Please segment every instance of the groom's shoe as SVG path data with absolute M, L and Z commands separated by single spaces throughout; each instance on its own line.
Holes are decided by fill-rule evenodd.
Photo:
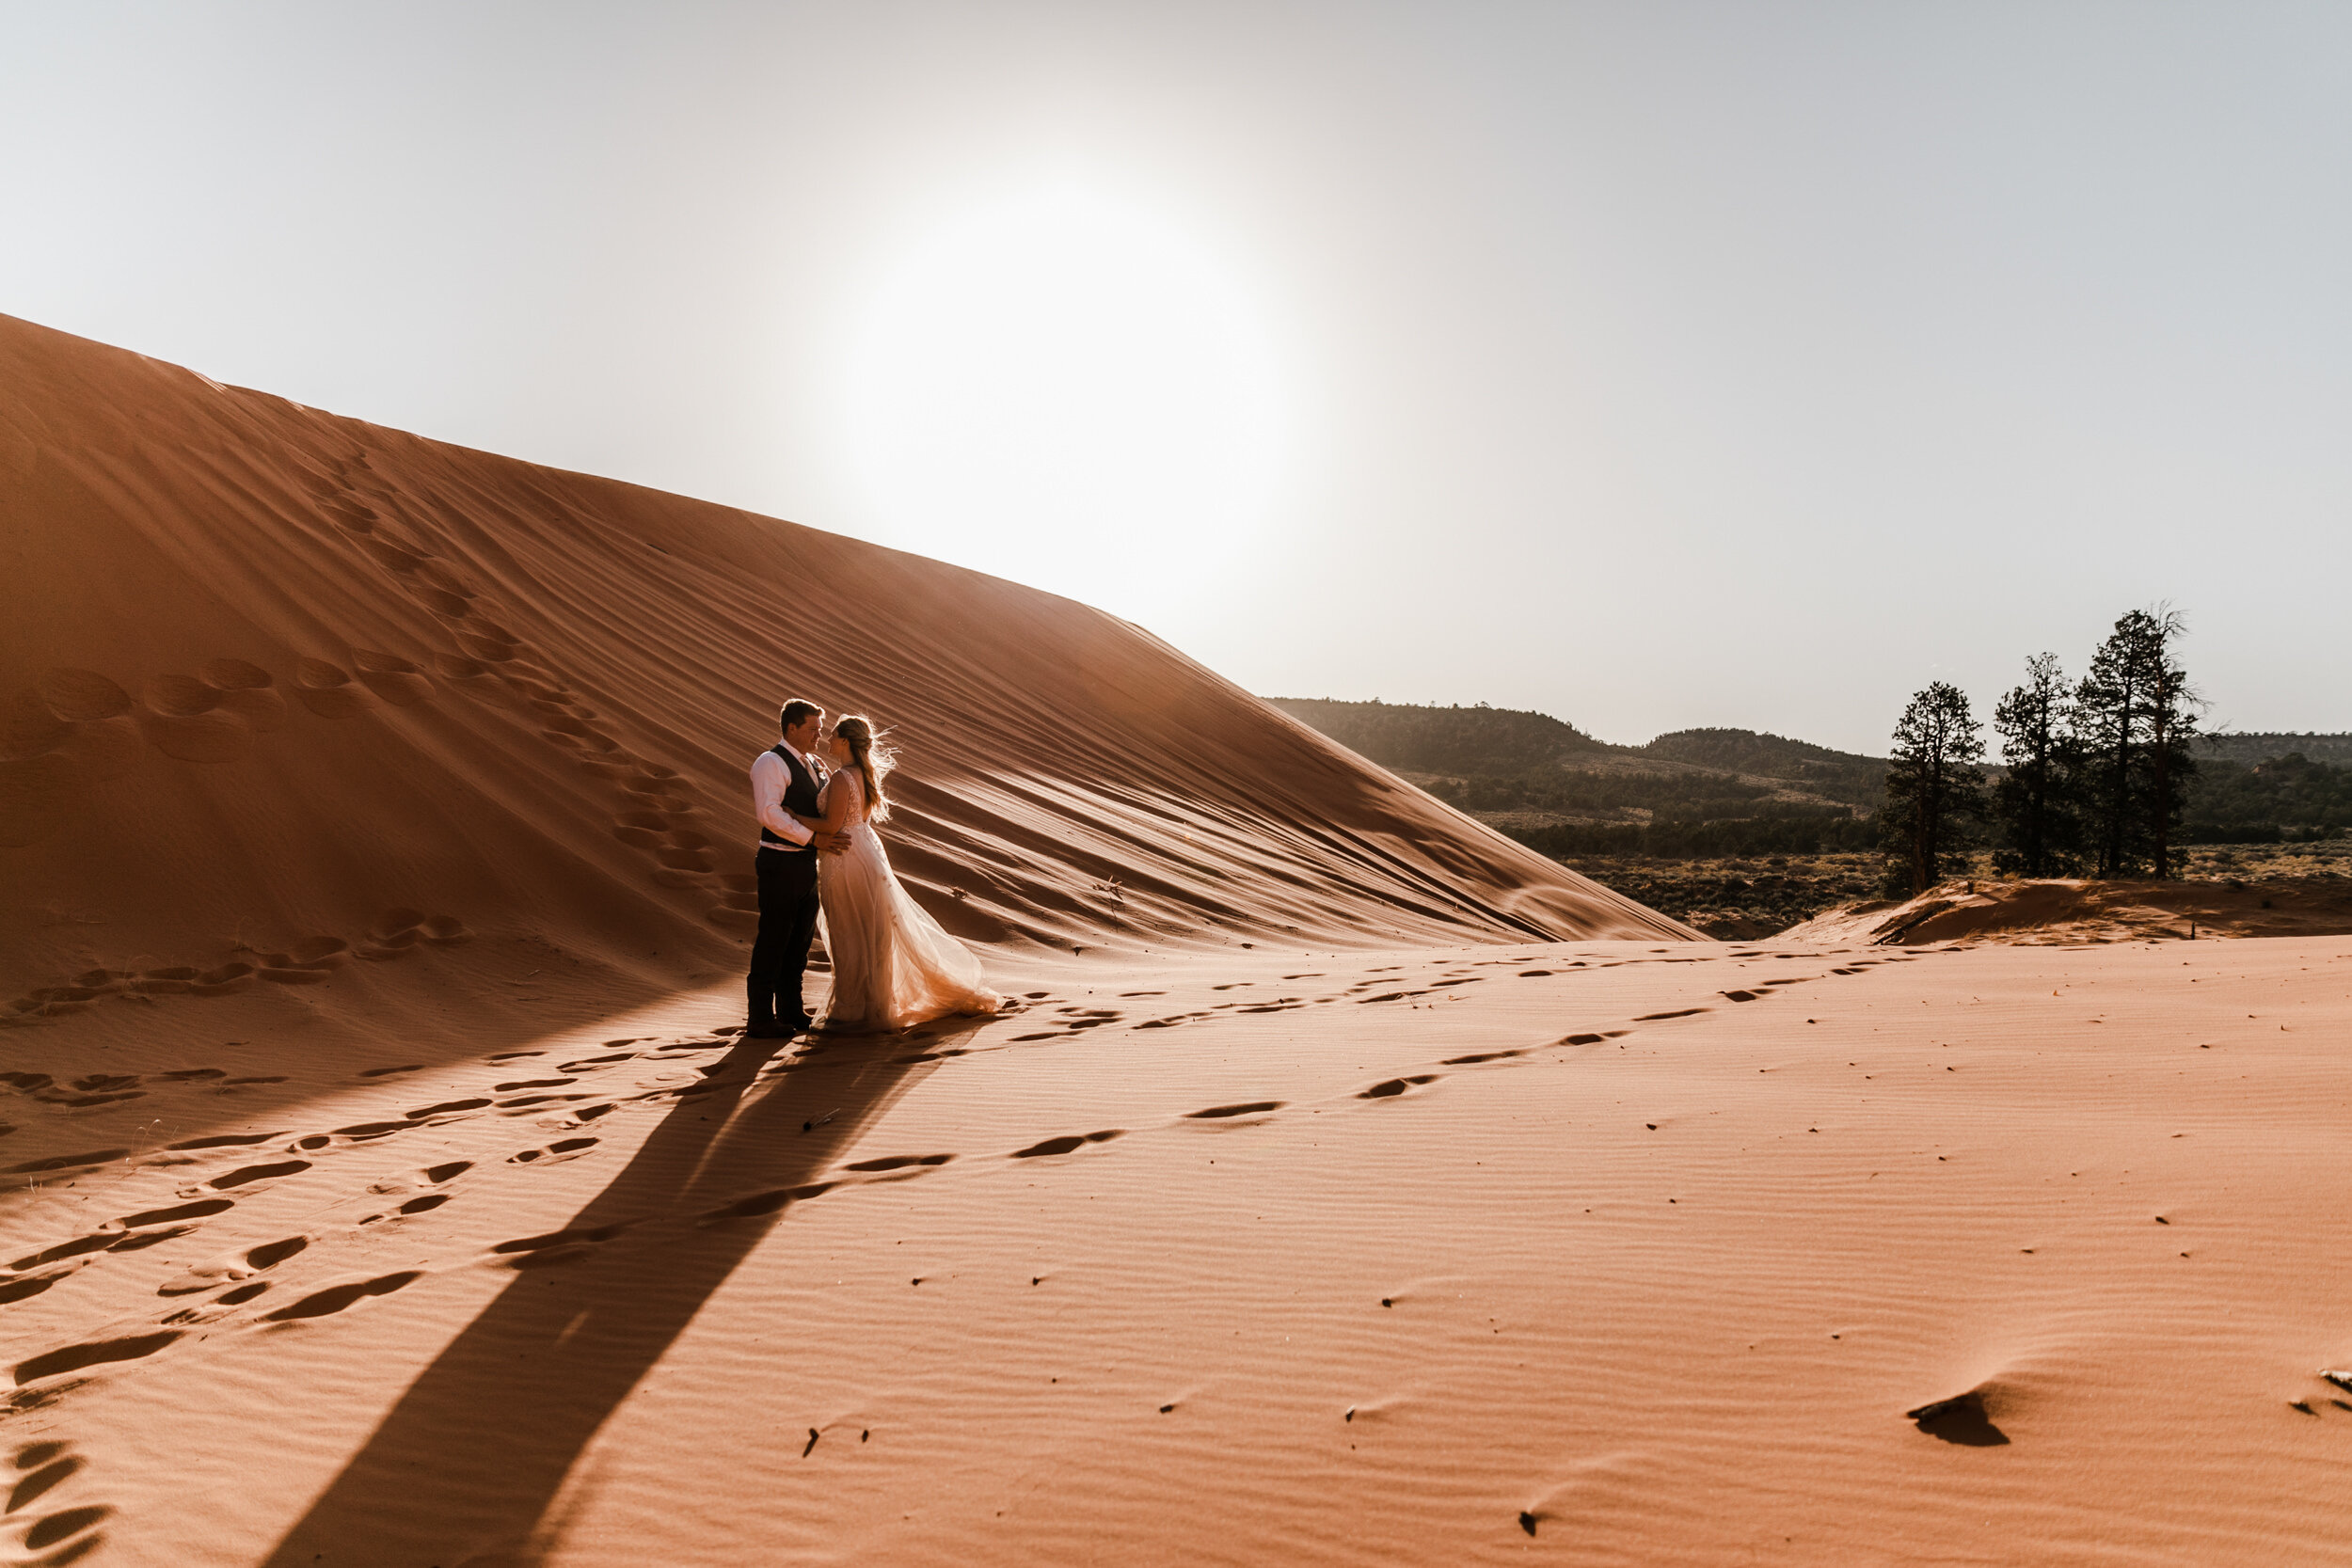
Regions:
M 743 1029 L 739 1037 L 753 1039 L 774 1039 L 789 1037 L 793 1031 L 785 1024 L 772 1020 L 750 1022 Z
M 779 1035 L 787 1037 L 808 1032 L 812 1026 L 814 1020 L 808 1015 L 804 1013 L 780 1021 L 777 1026 Z

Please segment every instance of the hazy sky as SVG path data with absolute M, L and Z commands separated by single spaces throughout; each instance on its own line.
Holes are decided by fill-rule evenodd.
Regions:
M 1945 677 L 1989 705 L 2043 647 L 2075 670 L 2118 612 L 2166 598 L 2186 610 L 2213 721 L 2245 729 L 2352 727 L 2352 6 L 2221 3 L 1680 4 L 1076 3 L 210 5 L 0 2 L 0 309 L 342 413 L 920 549 L 1102 603 L 1258 692 L 1535 706 L 1618 741 L 1702 723 L 1750 726 L 1877 752 L 1908 691 Z

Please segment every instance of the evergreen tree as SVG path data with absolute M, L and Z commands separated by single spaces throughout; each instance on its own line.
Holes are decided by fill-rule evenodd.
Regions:
M 2173 645 L 2187 630 L 2180 613 L 2159 606 L 2156 614 L 2143 616 L 2146 626 L 2137 652 L 2142 667 L 2142 742 L 2148 760 L 2148 778 L 2141 803 L 2144 834 L 2152 846 L 2153 876 L 2163 880 L 2172 877 L 2171 843 L 2184 814 L 2190 784 L 2198 765 L 2193 752 L 2199 699 L 2173 653 Z
M 2098 877 L 2118 878 L 2137 864 L 2141 849 L 2137 805 L 2138 795 L 2137 714 L 2143 698 L 2138 686 L 2142 667 L 2133 650 L 2141 638 L 2134 618 L 2145 616 L 2137 610 L 2120 619 L 2111 636 L 2094 652 L 2089 672 L 2077 689 L 2074 705 L 2075 726 L 2083 761 L 2083 800 Z
M 2082 825 L 2076 800 L 2080 757 L 2073 728 L 2073 707 L 2057 656 L 2046 653 L 2028 658 L 2026 681 L 2007 693 L 1996 707 L 1994 723 L 2002 739 L 2006 774 L 1993 789 L 1992 812 L 2007 842 L 1994 855 L 1994 867 L 2005 874 L 2032 878 L 2065 877 L 2079 870 Z
M 2160 608 L 2125 613 L 2095 654 L 2075 698 L 2076 732 L 2082 749 L 2085 804 L 2100 877 L 2120 878 L 2149 870 L 2159 879 L 2171 876 L 2170 844 L 2196 765 L 2191 746 L 2196 727 L 2196 696 L 2171 648 L 2186 629 L 2180 615 Z
M 1982 739 L 1965 695 L 1947 683 L 1936 682 L 1914 696 L 1897 726 L 1880 822 L 1889 891 L 1915 896 L 1940 881 L 1956 867 L 1982 808 Z

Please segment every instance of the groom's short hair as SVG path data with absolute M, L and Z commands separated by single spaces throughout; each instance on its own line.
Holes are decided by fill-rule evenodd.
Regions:
M 782 732 L 787 733 L 810 718 L 821 715 L 824 710 L 818 705 L 803 699 L 791 699 L 784 705 L 780 713 L 780 727 Z

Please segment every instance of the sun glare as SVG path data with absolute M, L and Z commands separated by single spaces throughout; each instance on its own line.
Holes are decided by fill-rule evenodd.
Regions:
M 1210 247 L 1157 214 L 1073 182 L 1057 182 L 976 207 L 932 230 L 882 277 L 853 354 L 849 440 L 859 474 L 881 512 L 890 543 L 1135 614 L 1195 589 L 1257 535 L 1273 497 L 1283 424 L 1272 341 L 1263 310 L 1234 268 Z

